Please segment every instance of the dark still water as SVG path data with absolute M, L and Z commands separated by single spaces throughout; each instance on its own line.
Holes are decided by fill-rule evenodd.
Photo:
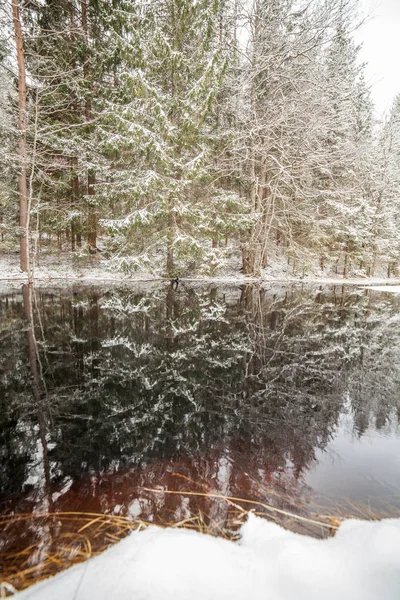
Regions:
M 116 514 L 157 522 L 178 522 L 200 513 L 217 527 L 227 519 L 233 506 L 218 498 L 184 495 L 184 491 L 214 493 L 266 503 L 305 515 L 320 513 L 398 514 L 400 507 L 400 296 L 358 289 L 301 287 L 263 289 L 251 286 L 229 288 L 180 286 L 176 290 L 167 285 L 129 289 L 117 288 L 33 289 L 26 286 L 17 292 L 0 294 L 0 508 L 3 515 L 13 512 L 30 514 L 82 511 Z M 17 536 L 10 527 L 3 528 L 2 547 L 40 540 L 46 528 L 22 528 L 20 523 Z M 178 494 L 159 493 L 166 490 L 183 492 Z

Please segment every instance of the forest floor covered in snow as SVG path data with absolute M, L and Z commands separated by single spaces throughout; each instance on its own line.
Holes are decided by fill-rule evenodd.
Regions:
M 58 253 L 42 252 L 34 268 L 34 279 L 36 284 L 47 283 L 111 282 L 154 281 L 166 279 L 160 274 L 156 274 L 145 271 L 137 271 L 131 274 L 126 274 L 115 269 L 112 262 L 104 257 L 100 253 L 93 256 L 68 252 Z M 200 281 L 220 283 L 251 283 L 272 282 L 305 283 L 340 285 L 359 285 L 366 286 L 391 284 L 393 286 L 400 285 L 400 279 L 393 278 L 389 279 L 381 273 L 374 277 L 351 276 L 347 278 L 335 274 L 329 269 L 322 271 L 317 267 L 306 272 L 302 269 L 295 272 L 287 267 L 284 259 L 276 256 L 262 273 L 261 277 L 250 277 L 243 274 L 240 270 L 240 262 L 233 260 L 227 263 L 225 267 L 213 276 L 198 275 L 194 274 L 180 279 L 184 281 Z M 14 282 L 19 283 L 27 280 L 27 275 L 21 271 L 19 264 L 19 254 L 15 252 L 2 252 L 0 256 L 0 282 Z M 386 291 L 396 291 L 387 289 Z
M 377 522 L 350 520 L 343 521 L 334 537 L 319 540 L 288 531 L 277 525 L 250 513 L 247 521 L 241 528 L 239 541 L 235 542 L 184 529 L 150 527 L 143 531 L 136 531 L 104 553 L 29 588 L 16 596 L 21 600 L 82 600 L 92 598 L 99 600 L 244 600 L 376 600 L 397 600 L 400 596 L 400 519 L 388 519 Z

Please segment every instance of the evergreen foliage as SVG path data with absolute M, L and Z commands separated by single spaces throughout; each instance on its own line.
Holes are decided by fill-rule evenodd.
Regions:
M 16 130 L 20 110 L 16 101 L 19 88 L 11 44 L 4 42 L 0 48 L 0 136 L 3 149 L 0 156 L 0 203 L 2 235 L 11 248 L 17 238 L 17 180 L 24 164 L 31 247 L 39 247 L 56 236 L 59 251 L 67 244 L 74 251 L 97 251 L 98 235 L 113 267 L 130 271 L 143 268 L 168 275 L 217 272 L 227 256 L 241 256 L 243 272 L 259 275 L 275 254 L 285 255 L 293 264 L 319 261 L 322 270 L 329 259 L 338 273 L 375 273 L 378 264 L 387 263 L 389 274 L 397 272 L 398 250 L 397 236 L 399 175 L 399 99 L 395 103 L 389 119 L 380 128 L 374 120 L 373 107 L 357 47 L 350 32 L 355 22 L 354 1 L 257 0 L 241 5 L 240 0 L 156 0 L 139 4 L 124 0 L 45 0 L 39 3 L 11 0 L 2 12 L 1 27 L 5 34 L 12 31 L 11 7 L 18 6 L 23 35 L 24 59 L 27 73 L 26 158 L 19 157 Z

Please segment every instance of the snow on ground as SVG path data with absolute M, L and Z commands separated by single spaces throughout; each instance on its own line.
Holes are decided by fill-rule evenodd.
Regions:
M 85 255 L 77 258 L 73 253 L 56 254 L 47 254 L 43 253 L 40 258 L 39 263 L 34 270 L 34 284 L 49 283 L 68 283 L 121 282 L 125 283 L 141 281 L 156 281 L 164 278 L 145 271 L 138 271 L 128 275 L 112 268 L 112 263 L 98 254 L 94 256 Z M 28 276 L 19 269 L 19 255 L 15 253 L 0 253 L 0 282 L 19 283 L 27 282 Z M 249 283 L 260 282 L 262 279 L 248 277 L 239 272 L 239 269 L 228 269 L 228 272 L 215 277 L 200 276 L 184 278 L 182 280 L 193 282 L 199 281 L 219 283 Z
M 333 538 L 318 540 L 287 531 L 275 524 L 250 514 L 248 521 L 242 528 L 240 541 L 236 543 L 196 532 L 182 529 L 161 529 L 154 527 L 135 532 L 99 556 L 68 570 L 17 595 L 19 600 L 175 600 L 400 600 L 400 519 L 389 519 L 378 522 L 344 521 Z
M 70 281 L 82 282 L 87 281 L 91 282 L 96 281 L 124 281 L 127 277 L 121 272 L 110 271 L 108 261 L 104 259 L 99 255 L 91 256 L 88 255 L 79 257 L 71 253 L 67 253 L 60 255 L 56 253 L 52 254 L 47 254 L 43 253 L 34 269 L 34 282 L 59 280 L 67 282 Z M 19 256 L 16 252 L 15 253 L 0 254 L 0 280 L 15 281 L 22 282 L 27 281 L 27 274 L 22 272 L 19 265 Z M 148 273 L 138 273 L 134 278 L 138 280 L 149 279 L 156 279 Z
M 400 294 L 400 285 L 371 285 L 373 286 L 368 286 L 367 290 L 368 289 L 371 289 L 375 291 L 380 291 L 389 292 L 391 293 Z
M 92 256 L 83 253 L 80 255 L 69 252 L 57 253 L 47 253 L 43 251 L 34 270 L 34 280 L 36 285 L 45 284 L 51 282 L 56 284 L 71 283 L 117 282 L 156 281 L 163 278 L 145 271 L 140 271 L 127 275 L 112 268 L 112 263 L 98 254 Z M 261 277 L 249 277 L 240 272 L 240 262 L 235 258 L 227 262 L 226 267 L 214 276 L 194 276 L 182 277 L 182 281 L 222 284 L 267 283 L 305 283 L 325 285 L 349 285 L 366 286 L 379 285 L 388 283 L 400 285 L 400 279 L 388 279 L 384 277 L 376 277 L 372 278 L 362 277 L 344 279 L 339 276 L 332 276 L 330 270 L 323 271 L 316 269 L 306 272 L 300 269 L 294 274 L 293 269 L 288 267 L 286 259 L 280 257 L 271 261 L 271 265 L 263 271 Z M 0 253 L 0 281 L 12 283 L 25 283 L 28 278 L 26 273 L 21 272 L 19 265 L 19 256 L 17 252 Z

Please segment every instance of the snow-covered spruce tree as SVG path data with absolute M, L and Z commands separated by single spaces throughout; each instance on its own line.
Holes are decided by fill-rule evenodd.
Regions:
M 379 133 L 375 153 L 376 161 L 373 172 L 374 178 L 372 209 L 372 216 L 370 221 L 369 242 L 370 257 L 368 274 L 373 276 L 379 261 L 384 261 L 387 265 L 387 273 L 388 277 L 399 274 L 399 264 L 400 248 L 398 232 L 400 225 L 400 206 L 399 202 L 400 188 L 400 95 L 396 95 L 388 118 L 383 123 Z
M 64 156 L 65 152 L 58 141 L 62 131 L 65 139 L 67 126 L 74 122 L 73 102 L 66 92 L 73 77 L 76 82 L 78 78 L 73 71 L 69 60 L 74 47 L 69 38 L 69 15 L 66 11 L 69 2 L 60 3 L 46 2 L 41 4 L 19 3 L 19 23 L 23 36 L 23 42 L 26 76 L 25 145 L 25 164 L 26 200 L 28 207 L 28 220 L 34 214 L 35 225 L 40 226 L 40 233 L 56 233 L 60 243 L 62 230 L 65 226 L 67 206 L 69 201 L 68 184 L 65 174 L 68 169 L 68 158 Z
M 372 142 L 373 108 L 369 92 L 363 76 L 363 66 L 358 63 L 358 49 L 341 19 L 338 25 L 325 59 L 324 96 L 323 95 L 324 117 L 321 141 L 322 158 L 321 165 L 315 169 L 315 183 L 320 192 L 318 205 L 319 225 L 323 242 L 321 249 L 321 256 L 330 255 L 336 262 L 336 271 L 341 260 L 343 276 L 348 276 L 351 261 L 357 261 L 359 267 L 363 267 L 367 259 L 367 239 L 371 215 L 370 200 L 370 162 Z
M 13 235 L 17 221 L 17 200 L 15 192 L 15 163 L 14 159 L 17 140 L 15 113 L 13 109 L 16 105 L 16 98 L 12 75 L 12 70 L 10 58 L 10 49 L 4 42 L 0 44 L 0 235 L 1 247 L 11 247 L 15 239 Z M 4 31 L 7 23 L 4 23 Z
M 136 15 L 130 15 L 121 49 L 123 58 L 113 99 L 105 109 L 108 118 L 102 121 L 103 150 L 109 161 L 108 175 L 102 189 L 113 208 L 109 219 L 101 221 L 113 239 L 111 246 L 117 264 L 123 268 L 163 266 L 164 272 L 171 275 L 210 261 L 211 241 L 235 225 L 235 214 L 242 210 L 238 195 L 223 186 L 216 185 L 212 165 L 216 147 L 215 116 L 214 108 L 224 71 L 224 59 L 218 37 L 218 17 L 220 9 L 218 2 L 207 0 L 156 0 L 149 5 L 138 7 Z
M 218 40 L 226 65 L 225 73 L 217 97 L 213 128 L 215 140 L 212 167 L 214 186 L 222 190 L 214 195 L 213 200 L 214 215 L 210 223 L 210 230 L 213 248 L 220 248 L 225 245 L 225 256 L 236 256 L 240 261 L 239 246 L 255 222 L 248 199 L 248 178 L 246 170 L 246 159 L 248 152 L 244 127 L 248 91 L 246 87 L 247 78 L 246 63 L 243 56 L 244 15 L 247 8 L 238 0 L 222 2 L 219 18 Z
M 71 242 L 72 249 L 81 244 L 82 235 L 86 235 L 89 247 L 96 247 L 98 215 L 101 215 L 103 198 L 96 194 L 96 173 L 102 163 L 96 136 L 96 123 L 99 118 L 102 97 L 107 95 L 115 70 L 117 48 L 109 32 L 110 28 L 117 29 L 119 2 L 114 2 L 111 8 L 108 2 L 85 0 L 65 0 L 61 2 L 47 0 L 39 5 L 27 5 L 24 11 L 27 53 L 27 66 L 29 71 L 31 94 L 37 105 L 36 151 L 33 184 L 33 209 L 40 217 L 40 233 L 56 233 L 60 250 L 64 232 Z

